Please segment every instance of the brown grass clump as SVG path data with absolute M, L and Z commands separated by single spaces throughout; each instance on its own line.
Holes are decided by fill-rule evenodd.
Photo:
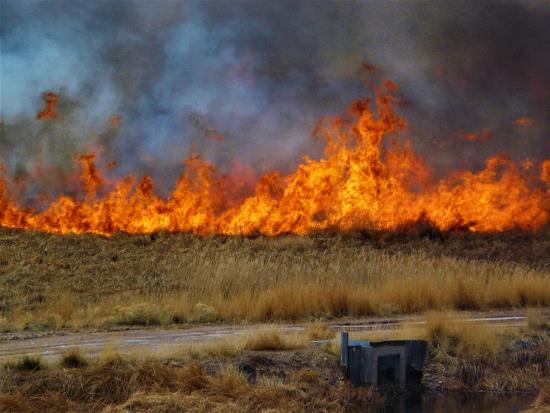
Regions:
M 426 337 L 435 350 L 442 354 L 455 356 L 492 355 L 499 349 L 502 343 L 496 329 L 484 322 L 467 322 L 455 314 L 443 313 L 429 313 L 426 317 Z
M 276 351 L 296 349 L 304 346 L 303 338 L 296 336 L 295 337 L 289 336 L 284 337 L 274 330 L 267 330 L 265 331 L 261 331 L 248 337 L 244 345 L 244 350 L 255 351 Z
M 431 359 L 443 374 L 446 388 L 464 391 L 489 391 L 498 392 L 521 391 L 536 391 L 547 383 L 550 370 L 547 361 L 550 357 L 550 336 L 544 333 L 524 334 L 521 329 L 513 330 L 482 323 L 465 323 L 461 321 L 450 321 L 449 314 L 431 314 L 426 325 L 426 336 L 430 343 Z
M 83 355 L 79 349 L 75 348 L 68 351 L 62 355 L 60 362 L 60 366 L 67 368 L 80 368 L 88 366 L 88 361 Z
M 550 383 L 547 383 L 540 391 L 538 396 L 533 405 L 530 409 L 523 412 L 524 413 L 550 413 Z
M 309 343 L 305 337 L 298 335 L 282 334 L 274 330 L 265 330 L 261 329 L 256 332 L 245 336 L 234 336 L 210 341 L 180 345 L 175 348 L 171 347 L 164 349 L 158 349 L 151 356 L 155 358 L 175 358 L 188 361 L 193 360 L 201 360 L 205 359 L 224 360 L 237 357 L 247 351 L 283 351 L 294 350 L 306 347 Z
M 82 369 L 51 370 L 24 375 L 17 373 L 11 383 L 0 383 L 0 412 L 98 412 L 110 413 L 131 412 L 167 412 L 182 411 L 199 412 L 220 411 L 243 412 L 266 411 L 287 412 L 327 411 L 342 412 L 351 404 L 360 408 L 379 403 L 380 399 L 371 389 L 356 390 L 341 382 L 328 383 L 313 373 L 298 368 L 297 373 L 287 374 L 287 379 L 279 375 L 262 375 L 255 384 L 249 383 L 234 365 L 224 365 L 215 373 L 207 374 L 202 366 L 195 362 L 179 367 L 156 362 L 146 362 L 110 366 L 94 364 Z M 333 366 L 332 380 L 338 375 L 335 360 Z M 304 353 L 304 357 L 317 357 L 312 353 Z M 283 366 L 281 371 L 290 368 Z
M 4 371 L 36 371 L 41 370 L 45 367 L 40 357 L 32 356 L 25 356 L 13 361 L 9 361 L 3 365 Z
M 334 338 L 336 332 L 332 330 L 328 324 L 319 321 L 312 323 L 308 324 L 305 328 L 305 333 L 306 337 L 310 340 L 326 340 Z
M 542 312 L 535 309 L 530 309 L 526 312 L 527 316 L 528 328 L 534 332 L 541 332 L 550 331 L 550 320 L 546 318 Z
M 246 338 L 238 337 L 232 337 L 213 341 L 209 341 L 201 343 L 192 343 L 178 346 L 176 349 L 170 348 L 166 349 L 166 355 L 173 356 L 186 360 L 199 360 L 207 358 L 216 359 L 226 359 L 238 356 L 240 354 L 244 351 L 244 345 L 246 341 Z M 162 357 L 163 352 L 157 350 L 156 354 L 161 355 Z

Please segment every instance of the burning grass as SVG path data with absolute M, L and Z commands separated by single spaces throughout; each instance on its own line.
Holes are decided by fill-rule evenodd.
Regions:
M 324 156 L 318 160 L 304 155 L 303 161 L 289 174 L 275 171 L 256 176 L 237 170 L 224 174 L 200 155 L 192 155 L 184 161 L 185 168 L 167 197 L 160 197 L 150 176 L 144 176 L 138 181 L 133 177 L 112 177 L 96 161 L 96 154 L 90 153 L 78 156 L 81 163 L 80 185 L 73 193 L 60 195 L 44 208 L 32 200 L 27 200 L 23 188 L 9 172 L 0 170 L 0 225 L 4 227 L 37 230 L 60 234 L 85 233 L 112 235 L 120 231 L 133 234 L 148 234 L 161 231 L 181 232 L 205 235 L 279 235 L 291 233 L 301 235 L 334 229 L 342 231 L 375 229 L 385 231 L 397 230 L 415 223 L 428 222 L 443 232 L 459 228 L 473 232 L 490 233 L 518 228 L 535 231 L 549 224 L 550 160 L 516 162 L 503 155 L 488 157 L 482 170 L 456 170 L 444 176 L 437 176 L 427 162 L 417 155 L 407 137 L 407 122 L 397 111 L 401 101 L 397 85 L 389 79 L 373 86 L 372 96 L 352 102 L 345 115 L 321 119 L 316 126 L 314 135 L 325 140 Z M 55 118 L 56 95 L 45 94 L 46 108 L 37 118 Z M 37 198 L 44 198 L 41 190 Z
M 547 233 L 485 236 L 464 235 L 436 237 L 431 232 L 404 236 L 326 235 L 303 237 L 289 236 L 273 238 L 209 237 L 163 233 L 144 236 L 119 235 L 109 238 L 90 235 L 60 236 L 26 231 L 0 230 L 0 329 L 5 331 L 71 328 L 106 328 L 119 325 L 157 326 L 176 323 L 297 320 L 350 316 L 354 317 L 411 313 L 438 310 L 476 310 L 546 306 L 550 305 L 550 238 Z

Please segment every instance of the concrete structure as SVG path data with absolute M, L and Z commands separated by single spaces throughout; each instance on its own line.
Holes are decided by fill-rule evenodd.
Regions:
M 398 385 L 403 388 L 421 384 L 424 361 L 427 347 L 426 341 L 416 340 L 409 340 L 374 342 L 364 341 L 351 341 L 347 332 L 341 332 L 341 342 L 340 365 L 346 369 L 346 376 L 355 385 L 367 384 L 376 386 L 385 385 Z

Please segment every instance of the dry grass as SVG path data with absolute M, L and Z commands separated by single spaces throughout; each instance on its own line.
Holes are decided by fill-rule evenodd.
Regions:
M 187 411 L 193 412 L 228 411 L 241 412 L 270 411 L 279 412 L 294 411 L 299 412 L 320 411 L 343 412 L 350 403 L 359 408 L 378 403 L 380 399 L 371 389 L 350 389 L 348 385 L 334 378 L 339 374 L 333 359 L 330 368 L 325 367 L 322 374 L 330 376 L 331 384 L 318 373 L 307 372 L 303 367 L 297 366 L 295 372 L 285 366 L 275 367 L 278 373 L 261 375 L 255 383 L 250 383 L 246 376 L 240 373 L 236 365 L 224 364 L 215 372 L 207 374 L 199 362 L 186 363 L 182 366 L 150 360 L 135 361 L 127 360 L 123 363 L 112 364 L 102 361 L 80 369 L 51 369 L 26 375 L 12 370 L 7 372 L 11 380 L 0 381 L 0 412 L 111 412 L 164 412 Z M 309 364 L 316 354 L 305 352 L 301 364 Z
M 304 347 L 308 343 L 302 336 L 292 335 L 283 336 L 275 330 L 268 330 L 266 331 L 262 331 L 248 337 L 244 345 L 244 350 L 255 351 L 273 351 L 290 350 Z
M 41 370 L 45 367 L 40 357 L 30 356 L 24 356 L 20 358 L 12 361 L 8 361 L 3 367 L 8 370 L 12 370 L 16 371 L 25 372 L 36 371 Z
M 306 325 L 305 329 L 305 333 L 306 337 L 310 340 L 326 340 L 331 339 L 335 337 L 335 331 L 331 329 L 329 325 L 321 321 L 317 321 Z
M 478 356 L 490 357 L 502 350 L 504 345 L 513 336 L 517 336 L 517 329 L 508 329 L 501 327 L 495 327 L 485 322 L 467 322 L 467 315 L 455 312 L 428 312 L 425 323 L 405 323 L 397 329 L 380 330 L 352 333 L 352 339 L 375 341 L 416 339 L 429 341 L 433 357 L 457 357 L 466 358 Z M 339 339 L 334 339 L 329 347 L 331 352 L 339 355 Z
M 75 348 L 68 351 L 62 355 L 60 362 L 60 366 L 67 368 L 82 368 L 88 366 L 88 361 L 84 355 L 83 355 L 79 349 Z
M 542 312 L 535 309 L 529 309 L 526 314 L 527 316 L 528 327 L 532 332 L 550 331 L 550 320 L 544 316 Z
M 351 316 L 383 315 L 444 310 L 478 310 L 496 308 L 550 306 L 550 257 L 542 252 L 550 243 L 547 235 L 487 237 L 460 236 L 432 240 L 428 237 L 366 239 L 356 236 L 285 236 L 276 238 L 200 237 L 183 234 L 155 234 L 144 236 L 117 235 L 108 239 L 91 235 L 65 236 L 0 229 L 0 330 L 30 330 L 138 325 L 147 326 L 198 322 L 299 320 Z M 532 260 L 531 264 L 522 262 L 523 255 Z M 500 260 L 509 254 L 515 261 Z
M 306 348 L 306 336 L 291 335 L 283 336 L 271 330 L 261 330 L 251 335 L 220 340 L 203 345 L 193 344 L 180 347 L 175 351 L 150 355 L 121 356 L 114 347 L 107 348 L 100 357 L 74 368 L 57 368 L 52 366 L 33 371 L 22 370 L 7 364 L 0 375 L 0 412 L 94 412 L 115 413 L 191 411 L 196 412 L 222 411 L 247 412 L 266 411 L 281 412 L 292 411 L 299 412 L 316 411 L 339 412 L 354 408 L 360 411 L 380 402 L 380 398 L 372 389 L 354 388 L 341 379 L 337 356 Z M 483 324 L 475 325 L 474 334 L 466 331 L 471 327 L 458 328 L 460 321 L 452 321 L 457 314 L 431 314 L 426 325 L 408 325 L 399 330 L 353 334 L 354 338 L 381 339 L 426 338 L 431 340 L 426 375 L 434 375 L 443 382 L 443 389 L 486 391 L 532 391 L 540 389 L 547 382 L 550 339 L 547 335 L 526 335 L 518 330 L 507 332 Z M 535 412 L 543 412 L 548 394 L 542 391 Z M 59 366 L 64 365 L 65 355 Z M 250 368 L 254 371 L 251 381 Z
M 523 412 L 524 413 L 550 413 L 550 382 L 541 389 L 537 398 L 530 409 Z
M 548 382 L 550 375 L 550 341 L 549 330 L 539 330 L 498 327 L 482 322 L 469 323 L 461 319 L 458 313 L 432 313 L 427 315 L 427 322 L 423 324 L 410 324 L 396 330 L 384 330 L 351 334 L 352 338 L 374 341 L 398 339 L 423 339 L 428 341 L 429 347 L 427 374 L 436 377 L 442 384 L 443 389 L 465 391 L 490 391 L 497 392 L 520 391 L 537 391 Z M 335 355 L 339 355 L 339 343 L 334 339 L 326 350 Z
M 210 359 L 217 360 L 224 360 L 236 357 L 247 351 L 286 351 L 304 348 L 309 345 L 309 341 L 306 336 L 299 334 L 284 334 L 272 329 L 261 329 L 250 334 L 239 336 L 231 336 L 209 341 L 196 343 L 182 344 L 175 346 L 168 346 L 155 349 L 153 353 L 147 354 L 148 358 L 157 360 L 162 359 L 175 359 L 187 361 Z M 112 349 L 108 352 L 118 354 L 115 350 Z M 101 359 L 106 359 L 106 355 L 102 355 Z
M 473 355 L 489 356 L 495 354 L 498 350 L 502 348 L 502 338 L 497 329 L 486 323 L 482 322 L 477 322 L 473 323 L 464 321 L 452 314 L 438 313 L 429 313 L 426 318 L 426 338 L 438 353 L 446 355 L 467 357 Z

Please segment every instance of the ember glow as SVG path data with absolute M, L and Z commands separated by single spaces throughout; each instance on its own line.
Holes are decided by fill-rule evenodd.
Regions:
M 354 101 L 346 115 L 322 121 L 316 133 L 326 139 L 324 155 L 319 161 L 306 157 L 292 173 L 285 174 L 275 171 L 256 178 L 247 167 L 236 167 L 234 173 L 223 176 L 203 158 L 196 155 L 185 160 L 183 172 L 168 197 L 163 198 L 155 192 L 152 179 L 146 176 L 138 180 L 130 176 L 115 183 L 112 189 L 107 191 L 103 172 L 97 168 L 93 154 L 81 156 L 81 196 L 60 196 L 44 210 L 26 209 L 17 203 L 10 177 L 4 173 L 0 181 L 0 226 L 38 230 L 61 234 L 86 232 L 109 235 L 120 231 L 135 234 L 161 231 L 240 235 L 260 234 L 272 236 L 285 233 L 302 234 L 325 230 L 395 230 L 426 222 L 441 230 L 459 229 L 475 232 L 493 232 L 516 228 L 536 230 L 548 223 L 550 215 L 550 159 L 537 165 L 530 162 L 515 163 L 502 155 L 488 158 L 482 171 L 456 171 L 443 178 L 436 178 L 425 161 L 417 156 L 407 139 L 396 139 L 406 133 L 406 121 L 394 110 L 398 103 L 396 83 L 388 81 L 376 89 L 375 98 Z M 251 185 L 252 193 L 245 191 Z

